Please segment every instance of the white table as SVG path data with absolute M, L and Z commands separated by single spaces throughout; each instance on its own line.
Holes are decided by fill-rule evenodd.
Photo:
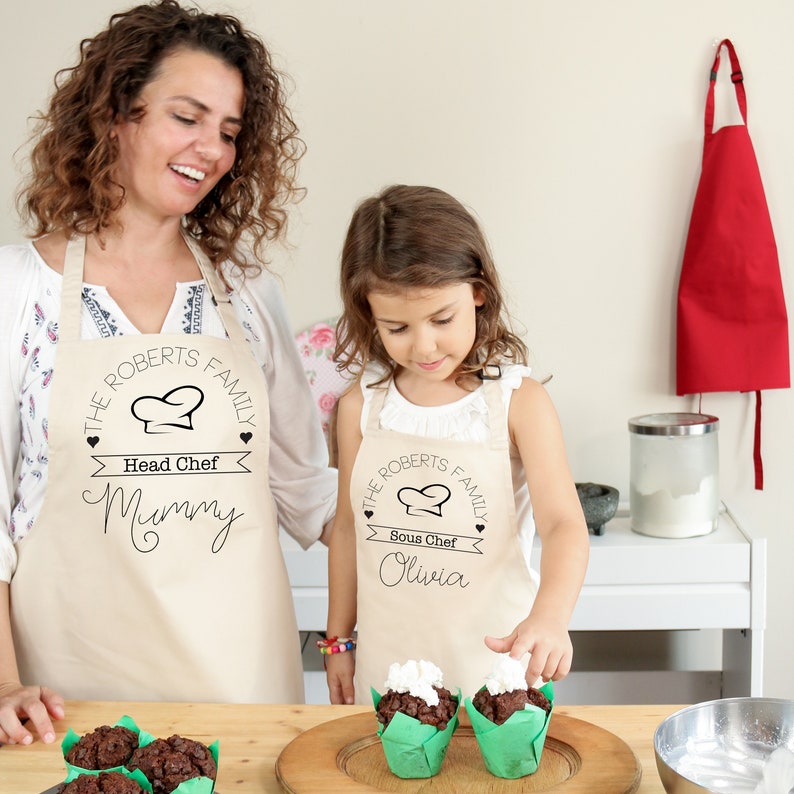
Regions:
M 722 673 L 721 696 L 762 696 L 763 648 L 766 608 L 766 540 L 751 538 L 726 507 L 721 512 L 717 529 L 709 535 L 683 539 L 651 538 L 631 531 L 628 511 L 623 507 L 600 535 L 590 535 L 591 551 L 587 576 L 570 625 L 570 631 L 630 631 L 714 629 L 722 630 Z M 284 535 L 282 542 L 292 587 L 300 631 L 323 631 L 327 612 L 327 550 L 320 543 L 305 552 Z M 534 554 L 535 566 L 541 548 L 536 538 Z

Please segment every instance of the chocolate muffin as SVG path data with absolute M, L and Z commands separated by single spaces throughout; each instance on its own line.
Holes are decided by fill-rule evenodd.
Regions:
M 216 779 L 217 769 L 215 761 L 208 747 L 200 742 L 173 734 L 169 739 L 157 739 L 145 746 L 135 750 L 127 766 L 129 770 L 140 769 L 152 785 L 154 794 L 169 794 L 183 781 L 197 777 Z
M 547 697 L 536 688 L 530 687 L 526 690 L 518 689 L 494 695 L 485 688 L 478 691 L 472 699 L 473 706 L 484 716 L 496 724 L 501 726 L 514 712 L 523 710 L 528 703 L 542 709 L 548 714 L 551 709 L 551 704 Z
M 62 783 L 57 790 L 57 794 L 140 794 L 144 791 L 136 781 L 127 777 L 122 772 L 101 772 L 97 775 L 81 774 L 68 783 Z
M 455 714 L 457 707 L 457 699 L 453 697 L 447 688 L 434 686 L 439 698 L 439 703 L 435 706 L 429 705 L 425 699 L 411 694 L 407 692 L 403 693 L 390 689 L 382 696 L 377 708 L 377 719 L 386 728 L 396 712 L 400 712 L 416 719 L 423 723 L 435 726 L 441 731 L 445 730 L 449 722 Z
M 133 731 L 123 726 L 111 727 L 107 725 L 103 725 L 84 735 L 73 746 L 65 756 L 65 760 L 71 765 L 88 770 L 104 770 L 122 766 L 128 762 L 139 742 L 138 735 Z

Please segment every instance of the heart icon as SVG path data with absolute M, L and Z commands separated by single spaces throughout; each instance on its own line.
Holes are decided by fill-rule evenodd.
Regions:
M 243 442 L 247 444 L 250 440 L 252 437 L 252 433 L 250 432 L 243 432 L 241 433 L 240 434 L 240 438 Z
M 364 513 L 366 517 L 366 518 L 370 519 L 373 515 L 373 511 L 369 510 L 365 510 Z
M 93 448 L 98 444 L 100 440 L 98 436 L 91 436 L 86 438 L 87 443 Z
M 485 525 L 483 524 L 476 524 L 475 527 L 478 532 L 483 532 L 485 528 Z

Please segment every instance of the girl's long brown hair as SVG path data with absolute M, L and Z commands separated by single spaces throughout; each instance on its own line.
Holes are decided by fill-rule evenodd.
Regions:
M 377 362 L 385 368 L 386 374 L 379 383 L 395 374 L 395 365 L 388 355 L 375 328 L 368 297 L 371 292 L 393 293 L 416 288 L 433 288 L 468 282 L 485 296 L 484 305 L 477 307 L 475 343 L 457 375 L 464 377 L 505 361 L 526 363 L 527 349 L 523 342 L 510 328 L 497 272 L 486 240 L 475 218 L 461 203 L 445 192 L 434 187 L 394 185 L 365 200 L 355 209 L 342 250 L 340 285 L 343 311 L 337 326 L 337 340 L 334 358 L 339 369 L 358 375 L 369 362 Z
M 113 225 L 124 200 L 124 190 L 113 178 L 119 150 L 110 133 L 114 122 L 139 119 L 146 111 L 137 104 L 142 90 L 155 76 L 164 58 L 182 48 L 210 53 L 240 72 L 244 87 L 243 127 L 236 139 L 236 159 L 232 168 L 185 220 L 186 227 L 215 265 L 228 259 L 242 268 L 259 266 L 245 261 L 237 246 L 244 237 L 258 260 L 263 261 L 263 244 L 282 235 L 286 222 L 286 205 L 303 192 L 295 184 L 297 164 L 305 148 L 286 104 L 284 77 L 273 67 L 270 54 L 261 40 L 230 15 L 204 13 L 194 8 L 182 8 L 176 0 L 159 0 L 111 16 L 107 29 L 81 43 L 78 64 L 58 72 L 48 110 L 39 117 L 30 160 L 30 172 L 17 198 L 21 216 L 30 224 L 32 238 L 54 231 L 100 235 Z

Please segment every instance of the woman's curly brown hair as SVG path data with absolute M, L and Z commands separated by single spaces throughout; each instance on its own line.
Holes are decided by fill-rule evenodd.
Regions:
M 259 266 L 246 261 L 237 246 L 244 237 L 260 262 L 265 241 L 278 239 L 287 224 L 286 205 L 303 192 L 296 184 L 297 163 L 306 149 L 286 104 L 284 76 L 275 69 L 264 43 L 231 15 L 204 13 L 194 8 L 182 8 L 176 0 L 160 0 L 113 15 L 105 31 L 81 42 L 79 63 L 58 72 L 48 111 L 40 116 L 31 157 L 31 172 L 17 198 L 21 215 L 32 225 L 31 238 L 51 232 L 99 234 L 113 226 L 124 199 L 123 188 L 113 180 L 119 149 L 110 129 L 120 120 L 137 120 L 146 110 L 136 105 L 143 88 L 151 82 L 164 58 L 181 48 L 209 53 L 240 72 L 244 87 L 243 126 L 236 139 L 235 165 L 185 219 L 186 227 L 215 265 L 228 259 L 242 268 Z
M 435 288 L 468 282 L 485 297 L 484 305 L 476 307 L 476 333 L 474 343 L 458 374 L 459 379 L 507 361 L 526 364 L 527 349 L 522 340 L 511 330 L 502 295 L 499 278 L 486 240 L 475 218 L 459 201 L 440 189 L 422 186 L 393 185 L 358 205 L 352 217 L 342 250 L 340 283 L 343 312 L 337 325 L 337 340 L 334 357 L 338 368 L 358 376 L 369 361 L 379 362 L 387 374 L 376 383 L 381 383 L 395 374 L 395 366 L 376 331 L 368 298 L 371 292 L 396 293 L 415 288 Z

